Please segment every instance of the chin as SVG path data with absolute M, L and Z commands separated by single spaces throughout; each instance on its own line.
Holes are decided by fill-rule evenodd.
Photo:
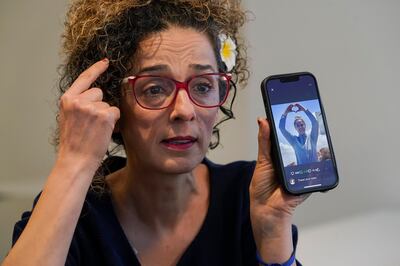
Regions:
M 162 167 L 164 171 L 169 173 L 170 174 L 181 174 L 190 172 L 194 170 L 202 161 L 204 157 L 199 155 L 194 158 L 193 156 L 182 157 L 168 158 L 164 161 L 161 167 Z

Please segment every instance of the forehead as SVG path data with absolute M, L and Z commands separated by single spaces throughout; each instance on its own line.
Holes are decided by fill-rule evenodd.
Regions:
M 139 51 L 135 62 L 139 69 L 154 65 L 160 64 L 167 65 L 170 69 L 178 70 L 186 67 L 192 64 L 205 64 L 212 65 L 217 72 L 217 64 L 214 49 L 209 38 L 206 33 L 197 31 L 195 29 L 189 28 L 174 27 L 172 26 L 166 30 L 158 33 L 153 34 L 141 42 L 139 47 Z

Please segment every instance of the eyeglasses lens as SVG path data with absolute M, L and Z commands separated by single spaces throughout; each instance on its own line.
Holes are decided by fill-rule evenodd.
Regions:
M 144 76 L 136 78 L 134 85 L 135 96 L 138 102 L 144 107 L 154 109 L 161 109 L 170 105 L 174 99 L 177 92 L 178 83 L 171 79 L 164 77 L 151 76 L 149 77 Z M 229 83 L 225 76 L 218 74 L 204 75 L 196 76 L 190 79 L 187 84 L 187 90 L 189 97 L 196 105 L 204 107 L 211 107 L 218 106 L 224 102 L 229 89 Z

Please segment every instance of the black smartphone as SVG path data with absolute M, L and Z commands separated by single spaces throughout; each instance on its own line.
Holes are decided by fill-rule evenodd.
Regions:
M 321 101 L 316 79 L 312 73 L 305 72 L 276 75 L 266 77 L 260 85 L 267 117 L 269 121 L 271 132 L 272 156 L 276 171 L 280 177 L 283 187 L 288 193 L 296 195 L 319 191 L 326 191 L 335 188 L 338 184 L 339 178 L 334 154 L 325 114 Z

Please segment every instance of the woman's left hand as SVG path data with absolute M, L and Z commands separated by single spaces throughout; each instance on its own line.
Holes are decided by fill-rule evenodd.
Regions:
M 306 110 L 303 106 L 297 103 L 294 105 L 298 108 L 298 112 L 301 111 L 305 112 Z
M 259 146 L 258 149 L 258 157 L 257 162 L 250 186 L 250 197 L 252 209 L 256 209 L 264 214 L 269 216 L 272 215 L 278 217 L 290 217 L 293 215 L 295 208 L 307 198 L 309 194 L 298 196 L 291 195 L 285 192 L 279 184 L 271 158 L 271 146 L 269 125 L 267 120 L 259 118 L 258 121 L 259 125 L 258 142 Z
M 258 150 L 258 157 L 249 190 L 250 194 L 250 210 L 251 220 L 255 241 L 260 252 L 268 249 L 273 258 L 280 258 L 279 252 L 288 249 L 290 253 L 292 249 L 291 229 L 292 217 L 297 206 L 301 204 L 309 195 L 294 196 L 286 193 L 279 184 L 271 158 L 271 151 L 270 130 L 267 119 L 258 118 L 259 127 L 258 140 L 259 145 Z M 270 247 L 275 247 L 277 253 L 272 252 Z M 282 254 L 282 257 L 286 257 L 288 254 Z

